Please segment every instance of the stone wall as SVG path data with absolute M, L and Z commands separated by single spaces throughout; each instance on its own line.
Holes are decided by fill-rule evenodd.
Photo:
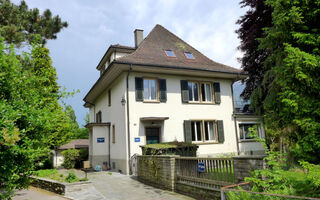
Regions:
M 138 156 L 138 180 L 146 184 L 161 188 L 166 189 L 173 191 L 174 191 L 175 181 L 175 156 Z
M 244 181 L 244 178 L 249 176 L 251 171 L 258 169 L 262 169 L 266 168 L 266 164 L 264 160 L 264 157 L 266 156 L 260 155 L 255 155 L 247 156 L 243 155 L 241 156 L 234 156 L 233 158 L 234 172 L 235 178 L 235 182 L 238 183 Z
M 50 191 L 59 194 L 65 194 L 65 188 L 66 188 L 65 184 L 61 183 L 60 182 L 49 179 L 37 177 L 31 177 L 32 181 L 31 185 L 35 187 Z
M 63 183 L 50 179 L 43 178 L 39 177 L 31 177 L 32 180 L 31 185 L 35 187 L 39 188 L 56 193 L 57 194 L 63 195 L 67 195 L 67 194 L 85 189 L 88 187 L 92 186 L 92 183 L 89 181 L 80 182 L 70 183 Z

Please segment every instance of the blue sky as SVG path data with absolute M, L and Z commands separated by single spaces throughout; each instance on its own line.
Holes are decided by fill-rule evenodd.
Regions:
M 47 45 L 50 50 L 53 63 L 56 68 L 58 75 L 58 83 L 63 86 L 69 91 L 80 89 L 80 92 L 73 97 L 66 100 L 67 104 L 72 105 L 76 113 L 77 119 L 80 125 L 84 125 L 84 118 L 88 109 L 83 107 L 83 98 L 98 78 L 100 73 L 95 68 L 109 45 L 118 43 L 123 45 L 134 46 L 134 41 L 133 32 L 136 28 L 143 29 L 145 37 L 156 24 L 160 24 L 190 44 L 204 54 L 215 61 L 238 68 L 241 66 L 236 59 L 242 55 L 237 49 L 239 41 L 234 31 L 239 27 L 235 23 L 238 18 L 246 12 L 239 7 L 239 0 L 173 0 L 105 0 L 68 0 L 64 1 L 60 0 L 25 0 L 30 8 L 38 7 L 41 11 L 49 8 L 54 15 L 59 15 L 63 20 L 68 22 L 69 27 L 61 31 L 56 40 L 49 41 Z M 17 4 L 20 0 L 13 0 Z

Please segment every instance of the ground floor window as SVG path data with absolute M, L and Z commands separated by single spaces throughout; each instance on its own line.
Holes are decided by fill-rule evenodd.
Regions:
M 255 138 L 251 135 L 250 134 L 250 128 L 254 128 L 256 131 L 259 137 L 261 136 L 260 132 L 260 128 L 259 124 L 255 123 L 241 123 L 240 122 L 239 127 L 240 140 L 251 140 Z
M 217 140 L 217 125 L 215 121 L 210 121 L 203 120 L 199 121 L 191 121 L 191 125 L 192 139 L 193 142 L 208 142 L 212 141 L 212 142 Z

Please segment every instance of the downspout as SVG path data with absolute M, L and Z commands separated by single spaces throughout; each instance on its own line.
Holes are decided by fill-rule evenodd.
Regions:
M 130 148 L 130 126 L 129 109 L 129 77 L 130 73 L 132 70 L 132 64 L 130 64 L 130 69 L 127 74 L 126 81 L 126 88 L 127 104 L 127 124 L 128 140 L 128 161 L 129 173 L 131 176 L 132 172 L 130 166 L 130 157 L 131 153 Z
M 239 145 L 238 136 L 237 125 L 236 116 L 234 102 L 234 98 L 233 87 L 234 82 L 235 84 L 235 79 L 231 84 L 232 101 L 233 111 L 234 122 L 235 128 L 236 144 L 237 148 L 237 155 L 240 155 Z
M 110 140 L 111 132 L 110 134 L 111 129 L 110 125 L 111 126 L 109 123 L 108 130 L 108 146 L 109 150 L 108 163 L 108 168 L 111 169 L 111 144 Z

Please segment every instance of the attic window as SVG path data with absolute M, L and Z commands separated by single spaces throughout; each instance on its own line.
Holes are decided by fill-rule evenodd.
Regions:
M 188 52 L 184 52 L 185 57 L 188 59 L 195 59 L 192 53 Z
M 176 57 L 175 53 L 171 50 L 165 50 L 165 52 L 166 56 L 171 57 Z

